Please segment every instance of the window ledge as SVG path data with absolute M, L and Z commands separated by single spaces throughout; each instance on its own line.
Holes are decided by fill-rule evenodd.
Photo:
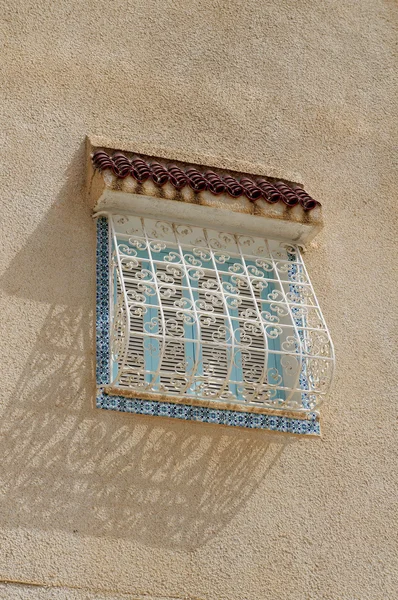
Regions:
M 130 398 L 126 396 L 125 392 L 121 395 L 108 394 L 102 390 L 97 397 L 96 404 L 98 408 L 141 415 L 162 417 L 220 425 L 266 430 L 271 432 L 320 437 L 320 424 L 319 417 L 316 413 L 300 416 L 289 416 L 286 411 L 264 411 L 260 413 L 248 411 L 248 408 L 242 409 L 237 405 L 232 409 L 226 407 L 220 408 L 209 406 L 198 406 L 184 402 L 180 403 L 160 400 L 152 400 L 140 398 Z

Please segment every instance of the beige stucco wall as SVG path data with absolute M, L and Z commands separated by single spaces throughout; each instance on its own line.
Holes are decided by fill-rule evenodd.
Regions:
M 1 147 L 2 151 L 0 284 L 3 301 L 0 342 L 2 359 L 0 464 L 1 528 L 0 580 L 15 584 L 0 586 L 0 598 L 211 600 L 393 599 L 397 597 L 396 354 L 397 252 L 397 193 L 393 170 L 397 115 L 394 84 L 396 4 L 391 0 L 295 1 L 215 0 L 54 1 L 15 0 L 2 3 Z M 84 144 L 86 134 L 127 142 L 171 148 L 182 157 L 216 156 L 218 161 L 240 160 L 266 165 L 303 180 L 308 191 L 323 203 L 326 226 L 307 253 L 307 264 L 335 341 L 338 370 L 333 391 L 323 411 L 323 439 L 313 441 L 274 436 L 260 432 L 118 414 L 94 409 L 93 336 L 95 231 L 83 190 L 85 177 Z

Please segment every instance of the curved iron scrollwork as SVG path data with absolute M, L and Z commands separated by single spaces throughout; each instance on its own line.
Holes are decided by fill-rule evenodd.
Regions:
M 302 412 L 316 412 L 331 384 L 334 362 L 333 345 L 298 247 L 275 241 L 205 229 L 199 227 L 122 215 L 108 215 L 112 240 L 110 284 L 111 325 L 110 334 L 111 366 L 111 384 L 138 394 L 225 402 Z

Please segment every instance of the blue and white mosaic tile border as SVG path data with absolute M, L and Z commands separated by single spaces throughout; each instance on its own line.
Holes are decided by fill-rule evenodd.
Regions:
M 320 435 L 319 421 L 313 420 L 294 419 L 285 417 L 237 411 L 199 407 L 183 404 L 177 404 L 148 400 L 134 399 L 104 394 L 100 394 L 97 398 L 97 407 L 120 412 L 126 412 L 143 415 L 160 416 L 179 419 L 254 429 L 262 429 L 279 432 L 312 435 Z
M 164 417 L 254 429 L 260 429 L 285 433 L 320 436 L 320 423 L 315 417 L 311 420 L 236 411 L 200 407 L 184 404 L 127 398 L 122 396 L 106 395 L 101 389 L 97 395 L 96 404 L 98 408 L 136 414 Z M 96 355 L 97 359 L 96 376 L 98 386 L 110 384 L 109 326 L 110 322 L 109 307 L 109 235 L 107 219 L 102 217 L 97 219 L 97 266 L 96 270 L 97 284 L 96 328 Z
M 97 385 L 105 385 L 110 383 L 110 343 L 109 332 L 110 328 L 109 303 L 109 230 L 107 218 L 101 217 L 97 219 L 97 238 L 96 261 L 96 368 L 96 379 Z

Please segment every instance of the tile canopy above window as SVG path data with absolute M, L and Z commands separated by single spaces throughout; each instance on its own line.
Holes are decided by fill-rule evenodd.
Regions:
M 132 202 L 130 210 L 126 210 L 126 197 L 118 207 L 117 199 L 108 194 L 107 199 L 97 202 L 98 229 L 97 302 L 97 406 L 108 409 L 296 433 L 319 435 L 319 408 L 330 386 L 334 362 L 332 343 L 297 244 L 285 239 L 274 239 L 253 234 L 257 229 L 224 220 L 225 228 L 221 229 L 216 219 L 211 219 L 214 209 L 200 205 L 201 214 L 185 211 L 185 222 L 181 222 L 181 202 L 163 199 L 164 215 L 152 216 L 153 206 L 143 210 L 142 198 Z

